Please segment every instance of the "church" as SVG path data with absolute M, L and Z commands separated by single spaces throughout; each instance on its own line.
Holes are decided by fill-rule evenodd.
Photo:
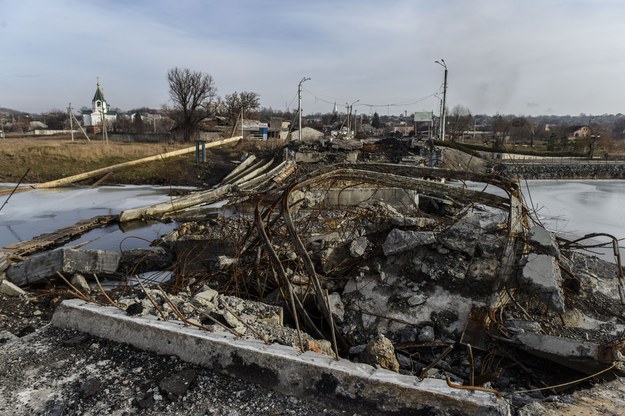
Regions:
M 92 106 L 91 110 L 87 109 L 83 110 L 82 114 L 83 120 L 83 125 L 89 130 L 94 131 L 100 131 L 102 128 L 102 121 L 104 118 L 107 129 L 110 129 L 117 119 L 117 113 L 115 112 L 109 111 L 109 105 L 106 101 L 98 80 L 96 84 L 96 90 L 92 102 Z

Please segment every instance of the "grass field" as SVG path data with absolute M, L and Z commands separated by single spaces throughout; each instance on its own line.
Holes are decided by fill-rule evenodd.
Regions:
M 83 138 L 72 142 L 70 138 L 10 138 L 0 141 L 0 182 L 17 182 L 28 171 L 24 183 L 35 183 L 53 180 L 124 162 L 192 146 L 192 143 L 130 143 L 114 142 L 104 143 L 100 140 L 88 142 Z M 104 183 L 113 184 L 151 184 L 200 186 L 216 180 L 223 170 L 231 169 L 230 158 L 236 158 L 239 151 L 225 148 L 208 152 L 209 162 L 204 164 L 197 164 L 193 153 L 169 159 L 151 162 L 121 171 L 115 172 L 107 178 Z

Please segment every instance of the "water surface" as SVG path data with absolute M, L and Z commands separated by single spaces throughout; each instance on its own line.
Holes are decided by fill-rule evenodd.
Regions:
M 77 188 L 37 189 L 13 194 L 0 213 L 0 248 L 15 242 L 28 240 L 36 236 L 73 225 L 82 220 L 101 215 L 113 215 L 125 210 L 167 201 L 169 188 L 149 186 L 104 186 L 96 188 Z M 120 226 L 116 225 L 92 230 L 77 240 L 72 241 L 69 245 L 92 241 L 83 248 L 94 248 L 119 250 L 121 242 L 123 249 L 128 249 L 148 246 L 147 240 L 153 240 L 173 229 L 176 224 L 145 224 L 139 223 Z M 2 196 L 0 200 L 0 206 L 7 200 L 8 196 Z

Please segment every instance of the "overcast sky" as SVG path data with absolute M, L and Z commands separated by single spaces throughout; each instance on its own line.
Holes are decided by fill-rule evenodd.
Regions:
M 405 112 L 438 110 L 439 101 L 433 94 L 442 92 L 443 68 L 433 61 L 444 59 L 449 69 L 447 106 L 465 105 L 475 114 L 510 113 L 520 115 L 625 113 L 625 0 L 289 0 L 106 0 L 0 0 L 0 106 L 33 113 L 66 108 L 70 101 L 75 108 L 90 106 L 98 76 L 108 103 L 123 110 L 141 107 L 159 108 L 169 101 L 166 73 L 172 67 L 189 68 L 211 74 L 221 97 L 234 91 L 253 91 L 259 93 L 262 106 L 281 110 L 297 108 L 297 84 L 304 77 L 313 78 L 303 84 L 303 113 L 330 112 L 335 101 L 344 112 L 345 103 L 360 100 L 354 107 L 360 113 L 396 114 Z

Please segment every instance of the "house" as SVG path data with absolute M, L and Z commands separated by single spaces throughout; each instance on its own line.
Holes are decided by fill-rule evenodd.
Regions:
M 82 114 L 84 127 L 91 131 L 99 131 L 102 127 L 102 122 L 104 119 L 106 126 L 110 126 L 115 123 L 117 116 L 116 112 L 109 111 L 109 105 L 105 99 L 100 86 L 99 82 L 96 83 L 96 90 L 92 102 L 92 106 L 91 110 L 83 110 Z
M 253 136 L 253 137 L 266 139 L 269 127 L 269 123 L 264 123 L 256 120 L 244 119 L 243 122 L 242 131 L 243 137 Z M 241 124 L 239 122 L 238 127 L 240 128 Z M 235 134 L 239 134 L 236 131 Z
M 290 122 L 282 120 L 282 118 L 278 117 L 271 117 L 269 124 L 269 128 L 268 133 L 270 138 L 278 138 L 284 140 L 286 140 L 288 136 L 290 127 Z
M 301 136 L 302 140 L 312 141 L 315 140 L 319 140 L 324 137 L 324 133 L 320 131 L 310 127 L 303 127 L 301 131 Z M 291 132 L 291 140 L 299 140 L 299 130 L 295 130 Z

